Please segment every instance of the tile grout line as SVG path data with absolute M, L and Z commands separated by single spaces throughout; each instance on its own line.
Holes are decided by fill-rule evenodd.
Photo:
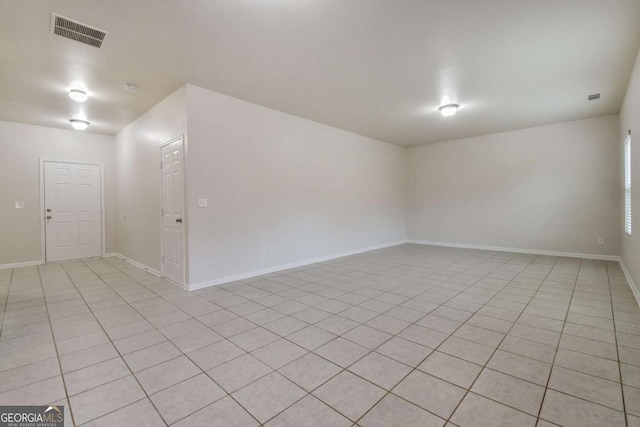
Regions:
M 412 367 L 412 370 L 405 375 L 401 380 L 396 383 L 392 389 L 396 387 L 410 375 L 417 370 L 422 373 L 418 368 L 428 357 L 435 352 L 436 352 L 439 347 L 448 339 L 454 335 L 456 331 L 462 327 L 476 312 L 482 308 L 498 294 L 508 286 L 511 281 L 508 281 L 505 285 L 500 288 L 494 295 L 494 296 L 490 298 L 475 312 L 469 314 L 472 314 L 467 321 L 461 323 L 452 333 L 435 348 L 424 358 L 421 362 L 416 365 L 416 367 Z M 368 410 L 360 417 L 357 419 L 356 423 L 358 422 L 366 416 L 379 402 L 390 394 L 392 394 L 397 397 L 415 406 L 417 406 L 426 411 L 436 416 L 441 419 L 444 418 L 414 403 L 409 401 L 401 396 L 394 393 L 390 390 Z M 497 270 L 497 268 L 492 271 L 487 273 L 483 276 L 482 276 L 477 280 L 463 289 L 459 292 L 450 298 L 438 307 L 445 306 L 446 303 L 458 296 L 462 294 L 480 281 L 486 278 L 488 274 L 492 273 L 493 271 Z M 526 265 L 531 265 L 533 259 Z M 472 268 L 471 266 L 469 269 L 465 270 L 465 272 Z M 456 310 L 465 311 L 465 310 L 456 309 Z M 502 264 L 505 265 L 508 261 Z M 434 376 L 429 374 L 428 374 L 424 373 L 427 375 Z M 496 279 L 501 281 L 503 279 Z M 497 280 L 491 278 L 491 280 Z M 452 414 L 455 412 L 455 408 Z M 446 419 L 445 422 L 449 422 Z M 523 270 L 526 268 L 524 266 Z M 429 314 L 428 312 L 425 316 Z M 410 324 L 407 328 L 411 326 Z M 402 331 L 398 332 L 401 333 Z M 454 307 L 449 307 L 452 308 Z M 478 375 L 479 376 L 480 372 Z M 463 398 L 464 400 L 464 395 Z M 457 410 L 457 405 L 456 408 Z
M 189 378 L 183 380 L 164 389 L 165 390 L 179 384 L 194 378 L 199 375 L 204 374 L 226 394 L 222 397 L 208 404 L 204 407 L 200 408 L 193 412 L 188 414 L 182 418 L 176 420 L 172 425 L 188 417 L 213 404 L 225 398 L 225 397 L 229 397 L 232 399 L 260 424 L 262 424 L 251 413 L 238 402 L 237 402 L 235 398 L 216 382 L 209 374 L 190 358 L 188 354 L 185 353 L 180 349 L 176 347 L 181 354 L 193 363 L 200 369 L 201 373 L 200 373 Z M 146 286 L 129 275 L 111 264 L 107 262 L 109 264 L 126 276 L 146 289 L 153 293 L 158 297 L 165 301 L 170 302 L 163 298 L 163 296 L 151 290 Z M 164 418 L 157 408 L 155 404 L 146 391 L 139 382 L 134 372 L 129 368 L 132 373 L 132 375 L 136 380 L 147 397 L 158 413 L 162 418 L 165 424 L 169 425 Z M 93 271 L 90 266 L 86 266 L 95 274 L 111 289 L 119 295 L 119 293 L 112 288 L 110 284 L 103 280 L 98 274 Z M 129 302 L 125 300 L 126 304 L 137 313 L 141 316 L 148 322 L 147 318 L 139 313 Z M 159 333 L 164 336 L 157 327 L 149 322 L 152 327 Z M 150 367 L 157 366 L 168 361 L 164 361 Z M 113 345 L 113 343 L 110 338 L 105 329 L 105 333 Z M 171 340 L 165 337 L 169 343 L 170 342 L 175 347 Z M 199 321 L 199 320 L 189 315 L 193 320 Z M 176 358 L 169 360 L 173 360 L 182 356 L 176 356 Z M 122 356 L 124 363 L 128 365 Z M 228 340 L 226 338 L 221 336 L 224 340 Z M 175 311 L 183 311 L 179 309 Z M 208 328 L 204 323 L 203 325 Z M 119 352 L 116 347 L 116 351 Z M 230 340 L 231 344 L 233 344 Z M 146 347 L 148 348 L 152 346 Z M 218 341 L 219 342 L 223 340 Z
M 558 257 L 550 268 L 548 272 L 542 280 L 521 312 L 504 335 L 502 339 L 498 344 L 489 357 L 476 377 L 471 384 L 466 390 L 464 395 L 450 414 L 446 421 L 452 423 L 451 419 L 458 409 L 469 393 L 472 393 L 471 390 L 484 370 L 489 368 L 487 366 L 504 341 L 504 340 L 508 335 L 527 308 L 556 266 L 560 258 Z M 503 405 L 510 407 L 524 414 L 531 416 L 525 412 L 501 402 L 497 402 Z M 544 400 L 544 396 L 540 403 L 540 408 L 542 405 Z M 534 259 L 527 265 L 531 265 L 535 259 Z M 553 366 L 551 365 L 550 372 Z M 538 421 L 536 418 L 536 424 Z
M 615 315 L 615 310 L 613 304 L 613 296 L 611 287 L 611 283 L 609 275 L 609 267 L 608 262 L 605 262 L 606 275 L 610 301 L 613 327 L 613 331 L 616 351 L 618 371 L 619 378 L 623 412 L 625 421 L 625 426 L 628 427 L 629 423 L 629 417 L 627 413 L 626 406 L 624 385 L 622 375 L 622 370 L 620 357 L 619 353 L 617 332 L 616 328 Z
M 494 260 L 490 257 L 486 258 L 480 257 L 476 258 L 474 263 L 464 262 L 464 259 L 457 259 L 461 257 L 456 257 L 457 261 L 444 265 L 439 265 L 439 268 L 435 269 L 427 267 L 430 271 L 426 275 L 420 276 L 415 276 L 412 280 L 411 274 L 402 273 L 401 270 L 404 268 L 413 266 L 413 264 L 399 264 L 396 262 L 389 262 L 385 263 L 385 269 L 379 271 L 387 271 L 395 275 L 390 276 L 388 275 L 379 276 L 392 280 L 396 283 L 396 278 L 400 279 L 394 288 L 370 288 L 382 293 L 374 296 L 356 293 L 360 290 L 369 288 L 369 287 L 361 282 L 358 282 L 359 287 L 357 289 L 351 288 L 345 291 L 346 288 L 342 287 L 335 287 L 330 283 L 332 278 L 348 276 L 355 282 L 361 278 L 367 276 L 359 276 L 354 274 L 350 274 L 349 271 L 358 272 L 363 266 L 356 263 L 343 263 L 340 268 L 336 267 L 329 269 L 325 269 L 319 268 L 320 271 L 328 271 L 334 274 L 330 276 L 324 276 L 319 274 L 314 277 L 314 273 L 319 269 L 312 268 L 306 269 L 309 273 L 304 276 L 292 276 L 282 275 L 284 276 L 291 277 L 292 282 L 287 282 L 285 283 L 277 281 L 273 281 L 266 277 L 264 280 L 283 287 L 287 287 L 290 290 L 299 290 L 306 293 L 308 295 L 317 295 L 327 299 L 325 301 L 339 301 L 336 296 L 330 297 L 326 297 L 327 294 L 336 294 L 332 292 L 323 292 L 323 289 L 314 288 L 312 285 L 327 288 L 334 289 L 339 292 L 345 293 L 353 293 L 353 294 L 368 298 L 357 304 L 350 304 L 349 308 L 358 307 L 367 301 L 374 300 L 379 296 L 386 293 L 401 296 L 409 301 L 415 298 L 419 295 L 428 292 L 428 290 L 412 296 L 411 288 L 412 284 L 412 281 L 414 281 L 432 274 L 437 274 L 438 271 L 445 270 L 451 275 L 447 276 L 443 276 L 438 275 L 440 279 L 444 277 L 447 279 L 429 287 L 428 289 L 433 289 L 438 287 L 442 287 L 442 284 L 449 280 L 466 271 L 473 269 L 479 265 L 481 265 L 485 262 L 498 262 L 500 265 L 492 270 L 484 272 L 482 278 L 485 279 L 506 280 L 502 276 L 488 277 L 493 274 L 504 266 L 510 265 L 512 261 L 517 258 L 513 256 L 509 259 L 496 259 Z M 250 296 L 244 296 L 254 292 L 252 289 L 270 294 L 262 298 L 267 298 L 270 296 L 278 296 L 282 293 L 288 292 L 287 290 L 283 290 L 279 293 L 269 290 L 259 285 L 255 286 L 255 282 L 246 282 L 248 283 L 241 282 L 242 291 L 238 292 L 231 290 L 221 288 L 221 291 L 230 292 L 234 295 L 244 299 L 246 301 L 237 305 L 240 305 L 251 302 L 263 307 L 256 311 L 257 312 L 264 310 L 272 310 L 277 312 L 283 316 L 283 318 L 290 318 L 300 320 L 288 314 L 284 313 L 278 311 L 271 306 L 265 306 L 259 302 L 255 301 L 259 298 L 254 298 Z M 179 301 L 175 301 L 175 299 L 166 299 L 179 293 L 157 293 L 152 283 L 147 284 L 137 280 L 142 278 L 131 276 L 126 272 L 117 266 L 107 262 L 105 263 L 110 266 L 119 273 L 120 273 L 129 278 L 140 285 L 141 289 L 143 288 L 148 292 L 154 295 L 149 298 L 157 298 L 165 302 L 175 308 L 175 312 L 180 312 L 186 313 L 183 310 L 187 310 L 194 306 L 192 305 L 182 305 Z M 478 288 L 484 290 L 476 293 L 470 292 L 470 293 L 478 297 L 486 298 L 486 295 L 489 299 L 481 306 L 481 308 L 470 314 L 472 315 L 479 314 L 478 311 L 489 304 L 493 301 L 499 298 L 500 294 L 507 288 L 515 282 L 514 279 L 519 274 L 525 272 L 527 267 L 535 263 L 535 257 L 530 259 L 527 264 L 521 263 L 514 263 L 514 265 L 523 265 L 519 272 L 514 276 L 511 277 L 508 282 L 497 291 L 493 290 L 495 288 L 483 287 Z M 426 313 L 422 312 L 422 316 L 413 322 L 406 322 L 409 324 L 400 331 L 394 334 L 389 334 L 390 336 L 388 339 L 377 345 L 377 347 L 372 348 L 368 346 L 363 346 L 369 350 L 363 357 L 363 358 L 369 355 L 386 342 L 391 339 L 398 336 L 405 329 L 417 324 L 420 320 L 429 315 L 432 315 L 433 311 L 440 307 L 445 307 L 445 304 L 450 300 L 467 291 L 474 288 L 475 284 L 482 279 L 478 279 L 475 283 L 468 285 L 464 288 L 459 290 L 459 292 L 451 297 L 443 303 L 437 305 L 437 307 Z M 349 331 L 364 326 L 371 327 L 377 330 L 375 327 L 367 325 L 367 322 L 380 316 L 395 308 L 405 308 L 409 310 L 415 310 L 411 307 L 406 307 L 402 305 L 404 303 L 395 303 L 393 306 L 382 312 L 376 310 L 372 310 L 377 314 L 372 318 L 363 323 L 360 320 L 356 321 L 356 326 L 347 331 L 337 334 L 333 339 L 321 345 L 325 345 L 333 341 L 338 337 L 340 337 L 350 342 L 360 345 L 358 342 L 353 341 L 345 336 Z M 108 288 L 115 292 L 114 296 L 129 306 L 137 313 L 141 315 L 139 311 L 131 306 L 131 303 L 118 292 L 122 291 L 122 286 L 117 286 L 117 282 L 113 285 L 117 287 L 112 287 L 110 282 L 104 279 L 101 275 L 109 273 L 97 272 L 99 270 L 93 270 L 94 265 L 89 265 L 85 263 L 86 267 L 91 271 L 93 275 L 97 277 L 106 284 Z M 250 312 L 249 314 L 238 314 L 228 309 L 235 307 L 236 305 L 228 306 L 229 307 L 219 306 L 219 310 L 225 310 L 234 314 L 238 318 L 247 320 L 255 325 L 253 329 L 262 328 L 260 329 L 268 330 L 264 325 L 272 322 L 263 322 L 259 324 L 246 318 L 246 317 L 255 312 Z M 187 311 L 188 319 L 168 324 L 168 326 L 185 321 L 194 320 L 208 330 L 212 330 L 213 329 L 192 315 Z M 165 327 L 163 326 L 159 327 L 154 324 L 150 324 L 151 328 L 165 338 L 165 342 L 172 342 L 172 340 L 160 330 Z M 253 352 L 272 343 L 270 342 L 259 347 L 253 348 L 249 351 L 242 347 L 243 353 L 240 357 L 248 354 L 254 357 Z M 209 299 L 210 295 L 193 294 L 199 298 L 202 298 L 204 304 L 205 302 L 217 305 L 214 300 Z M 302 310 L 305 310 L 311 308 L 324 311 L 322 308 L 318 308 L 317 305 L 322 303 L 317 303 L 314 305 L 309 305 L 306 303 L 298 302 L 308 307 Z M 314 353 L 315 349 L 310 351 L 304 348 L 305 352 L 301 357 L 310 353 L 311 353 L 324 360 L 328 360 L 323 357 Z M 163 313 L 156 316 L 151 316 L 148 318 L 146 316 L 142 316 L 142 318 L 146 323 L 150 323 L 148 319 L 153 317 L 160 317 L 173 311 L 167 313 Z M 286 341 L 291 342 L 287 337 L 279 334 L 274 334 L 277 336 L 275 342 L 281 339 Z M 359 360 L 363 359 L 360 358 L 351 364 L 346 368 L 339 367 L 342 369 L 335 375 L 338 375 L 348 369 Z M 314 321 L 316 322 L 307 324 L 308 320 L 301 321 L 306 325 L 305 328 L 311 325 L 315 326 L 323 320 Z M 456 270 L 454 266 L 458 264 L 460 263 L 466 266 L 466 270 Z M 219 342 L 226 341 L 235 346 L 236 344 L 228 338 L 223 336 Z M 336 316 L 342 317 L 339 312 L 335 313 L 328 311 L 329 317 Z M 455 331 L 449 334 L 447 338 L 452 336 L 460 327 L 467 324 L 465 320 Z M 354 373 L 354 375 L 362 379 L 379 387 L 377 384 L 373 383 L 365 378 L 360 377 L 359 375 Z M 526 305 L 514 322 L 512 326 L 513 327 L 526 308 Z M 285 297 L 290 301 L 299 302 L 296 300 L 305 297 L 301 296 L 295 299 L 291 299 L 291 297 Z M 489 331 L 496 332 L 483 326 L 472 326 Z M 494 296 L 489 297 L 484 293 L 490 289 Z M 507 320 L 489 315 L 485 315 L 488 317 L 500 320 Z M 290 406 L 273 416 L 275 417 L 286 411 Z M 306 398 L 310 393 L 305 390 L 305 394 L 300 400 Z M 433 331 L 440 332 L 436 329 L 432 329 L 421 325 L 420 326 Z M 208 376 L 209 374 L 201 368 L 199 374 L 204 373 Z M 396 292 L 397 290 L 406 288 L 407 292 Z M 90 311 L 93 313 L 94 309 L 89 306 L 83 298 Z M 274 369 L 269 366 L 272 369 L 271 372 L 278 372 L 281 367 L 277 369 Z M 536 289 L 537 293 L 542 285 L 542 284 L 541 282 Z M 244 386 L 245 387 L 265 376 L 263 376 Z M 109 341 L 113 344 L 111 337 L 107 334 Z M 295 358 L 288 362 L 287 364 L 299 359 Z M 417 366 L 410 371 L 410 373 L 418 369 Z M 515 311 L 496 306 L 499 308 L 509 311 Z M 179 351 L 189 359 L 185 352 Z M 145 368 L 146 369 L 150 369 L 158 364 Z M 433 304 L 430 300 L 425 300 L 425 302 Z M 560 345 L 556 345 L 556 353 L 558 350 Z M 336 412 L 340 413 L 329 405 L 328 406 Z M 565 314 L 565 319 L 564 323 L 566 323 L 567 314 Z M 290 405 L 294 406 L 299 400 Z M 428 354 L 430 355 L 436 350 L 433 350 Z M 123 358 L 119 351 L 117 351 L 121 358 Z M 214 379 L 210 377 L 213 382 L 217 384 Z M 522 287 L 523 290 L 527 290 L 527 287 Z M 142 350 L 149 347 L 145 347 L 136 351 Z M 535 297 L 535 292 L 530 300 Z M 190 378 L 180 381 L 182 382 L 186 381 Z M 574 291 L 576 290 L 576 286 L 574 284 Z M 505 274 L 510 270 L 506 269 Z M 191 416 L 191 413 L 184 418 Z M 609 286 L 609 291 L 611 292 L 610 284 Z M 208 405 L 206 406 L 212 405 L 215 401 Z M 242 334 L 243 332 L 239 334 L 233 335 L 234 336 Z M 159 363 L 160 364 L 168 361 L 164 361 Z M 510 301 L 509 299 L 505 299 L 505 301 Z M 290 335 L 296 332 L 294 330 Z M 105 333 L 106 329 L 102 328 Z M 500 404 L 505 405 L 504 403 L 500 402 Z M 455 272 L 455 274 L 451 274 L 451 272 Z M 292 283 L 297 283 L 294 285 L 290 284 Z M 81 295 L 85 290 L 81 291 Z M 205 346 L 199 347 L 201 348 L 207 347 Z M 202 410 L 202 408 L 194 412 Z M 343 311 L 348 310 L 348 308 L 343 310 Z M 136 333 L 132 336 L 138 335 Z M 297 346 L 299 344 L 293 343 Z M 51 319 L 49 318 L 50 322 L 51 325 Z M 507 336 L 508 332 L 504 335 Z M 321 385 L 316 388 L 322 387 Z M 388 391 L 385 395 L 389 394 Z M 133 402 L 128 405 L 134 404 Z M 248 411 L 249 415 L 252 414 Z M 132 271 L 130 272 L 134 273 L 136 272 Z M 299 282 L 305 282 L 305 284 Z M 230 294 L 229 297 L 233 297 Z M 175 357 L 181 357 L 180 355 Z M 225 365 L 223 364 L 219 365 L 220 366 Z M 230 393 L 226 394 L 230 396 Z M 589 403 L 595 403 L 594 401 Z M 414 405 L 411 401 L 412 406 Z M 365 307 L 360 307 L 365 309 Z M 465 338 L 460 338 L 465 340 Z M 298 384 L 294 382 L 293 384 Z M 106 414 L 100 416 L 105 416 Z M 381 332 L 388 333 L 383 331 Z M 228 363 L 229 361 L 224 362 Z M 75 282 L 73 282 L 74 286 Z M 277 319 L 273 321 L 279 320 Z
M 14 269 L 12 268 L 9 276 L 6 295 L 4 299 L 4 303 L 2 311 L 2 316 L 0 316 L 0 339 L 5 330 L 4 320 L 7 309 L 8 304 L 9 302 L 9 298 L 13 281 L 13 279 Z
M 149 397 L 149 396 L 141 385 L 126 361 L 122 356 L 117 348 L 113 344 L 113 342 L 100 321 L 95 315 L 92 308 L 87 302 L 81 290 L 77 286 L 74 280 L 70 276 L 68 271 L 65 267 L 64 263 L 60 263 L 60 266 L 76 289 L 76 290 L 87 306 L 92 315 L 99 326 L 111 344 L 118 355 L 129 371 L 131 375 L 134 379 L 147 398 L 154 407 L 156 411 L 163 421 L 168 425 Z M 100 418 L 139 401 L 145 399 L 143 398 L 138 400 L 130 403 L 122 407 L 101 415 L 101 416 L 95 418 L 87 421 L 88 422 Z M 111 287 L 97 274 L 82 260 L 81 263 L 94 275 L 98 278 L 104 283 L 111 289 Z M 69 402 L 71 398 L 67 392 L 67 398 Z M 95 389 L 105 384 L 99 386 L 93 388 Z M 118 379 L 106 384 L 119 380 Z M 88 365 L 93 367 L 95 365 Z
M 59 369 L 60 369 L 60 376 L 62 381 L 67 403 L 69 407 L 69 412 L 71 416 L 73 425 L 77 425 L 75 421 L 75 417 L 73 409 L 71 407 L 69 395 L 64 375 L 59 352 L 57 346 L 53 325 L 51 322 L 51 318 L 47 301 L 46 293 L 44 288 L 40 266 L 37 266 L 38 278 L 42 292 L 45 307 L 49 321 L 49 325 L 51 329 L 51 334 L 54 341 L 53 346 L 55 350 Z
M 580 259 L 580 265 L 576 277 L 574 281 L 570 299 L 567 306 L 561 330 L 559 333 L 559 338 L 558 345 L 555 350 L 553 358 L 551 364 L 551 368 L 549 372 L 543 394 L 543 397 L 538 411 L 537 422 L 538 424 L 540 422 L 542 409 L 544 404 L 549 386 L 550 381 L 555 365 L 555 361 L 557 357 L 558 352 L 560 348 L 560 343 L 567 321 L 573 298 L 580 276 L 580 270 L 582 269 L 582 265 L 583 261 Z
M 308 352 L 311 353 L 341 368 L 341 370 L 334 375 L 324 381 L 306 394 L 310 395 L 324 403 L 327 406 L 339 414 L 355 424 L 358 422 L 370 411 L 382 400 L 392 391 L 385 389 L 377 384 L 374 383 L 368 379 L 360 376 L 358 374 L 348 370 L 348 368 L 352 366 L 369 355 L 374 352 L 383 356 L 388 357 L 383 354 L 374 351 L 385 343 L 396 337 L 402 338 L 398 335 L 408 328 L 416 324 L 416 322 L 420 320 L 431 313 L 431 312 L 426 313 L 414 322 L 406 322 L 409 324 L 407 326 L 399 331 L 389 339 L 382 343 L 374 349 L 372 349 L 366 354 L 352 362 L 349 366 L 345 368 L 322 356 L 317 354 L 314 352 L 317 348 Z M 385 391 L 385 394 L 379 399 L 363 414 L 354 422 L 349 417 L 342 413 L 332 406 L 313 394 L 313 391 L 317 390 L 327 383 L 341 374 L 346 371 L 355 376 Z M 471 287 L 476 283 L 486 276 L 479 276 L 480 278 L 473 283 L 462 289 L 444 302 L 438 306 L 438 308 L 442 306 Z M 411 368 L 413 368 L 405 376 L 396 383 L 396 385 L 403 381 L 408 375 L 416 369 L 402 362 L 396 360 L 392 358 L 388 358 Z M 268 422 L 280 414 L 284 412 L 292 406 L 302 399 L 298 400 L 277 414 L 267 421 Z M 400 305 L 396 305 L 383 313 L 381 313 L 369 320 L 372 320 L 389 311 L 396 307 Z M 338 338 L 343 337 L 339 335 L 334 338 L 328 342 L 319 346 L 318 348 L 330 343 Z M 442 287 L 438 285 L 447 282 L 445 280 L 432 287 Z M 407 401 L 409 403 L 415 406 L 415 404 L 411 402 Z M 450 277 L 446 280 L 448 280 L 454 277 Z M 363 323 L 359 325 L 364 325 L 367 323 Z M 429 347 L 423 346 L 423 347 L 431 349 Z M 430 355 L 434 351 L 434 350 L 428 354 Z M 442 270 L 440 269 L 436 269 L 435 271 Z M 392 293 L 391 291 L 387 291 L 388 293 Z M 356 307 L 356 305 L 352 305 L 352 307 Z M 399 397 L 402 399 L 406 401 L 406 399 Z M 375 298 L 369 298 L 374 300 Z M 402 318 L 397 320 L 403 320 Z M 356 343 L 354 344 L 361 345 Z M 354 329 L 358 327 L 352 328 Z

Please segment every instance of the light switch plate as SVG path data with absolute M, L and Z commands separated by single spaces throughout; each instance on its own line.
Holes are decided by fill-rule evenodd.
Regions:
M 199 198 L 198 201 L 198 207 L 201 208 L 206 208 L 208 205 L 208 200 L 205 198 Z
M 16 201 L 15 204 L 15 209 L 24 209 L 24 201 Z

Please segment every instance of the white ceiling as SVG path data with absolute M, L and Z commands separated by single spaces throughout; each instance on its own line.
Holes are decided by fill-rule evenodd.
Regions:
M 632 0 L 158 0 L 0 0 L 0 120 L 69 128 L 68 119 L 82 108 L 92 124 L 89 131 L 113 135 L 181 85 L 190 83 L 249 101 L 399 145 L 409 146 L 618 112 L 640 43 L 640 1 Z M 51 11 L 110 32 L 102 48 L 98 49 L 49 34 Z M 72 102 L 65 93 L 70 85 L 75 81 L 85 81 L 93 95 L 85 105 Z M 462 106 L 456 117 L 444 118 L 436 110 L 445 95 Z M 137 93 L 127 92 L 123 86 L 132 81 L 141 87 Z M 601 92 L 600 101 L 587 102 L 587 94 Z

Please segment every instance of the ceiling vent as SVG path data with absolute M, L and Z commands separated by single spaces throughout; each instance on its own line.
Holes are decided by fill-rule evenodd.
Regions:
M 53 13 L 51 23 L 51 33 L 60 36 L 86 44 L 95 47 L 100 48 L 102 45 L 105 38 L 108 33 L 102 30 L 92 27 Z
M 591 101 L 600 99 L 600 94 L 598 93 L 596 94 L 588 95 L 588 101 Z

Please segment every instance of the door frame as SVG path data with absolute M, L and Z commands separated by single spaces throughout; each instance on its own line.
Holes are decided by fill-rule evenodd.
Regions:
M 181 287 L 188 291 L 188 228 L 187 195 L 187 180 L 186 176 L 187 158 L 187 146 L 185 133 L 180 135 L 169 140 L 159 145 L 159 158 L 160 166 L 159 170 L 160 190 L 160 210 L 159 214 L 160 218 L 160 270 L 161 274 L 164 279 Z M 182 283 L 178 283 L 165 276 L 164 267 L 164 263 L 162 259 L 164 256 L 164 241 L 163 236 L 164 232 L 163 221 L 164 195 L 163 188 L 162 163 L 163 165 L 162 151 L 163 147 L 178 141 L 181 141 L 182 155 L 182 164 L 183 195 L 182 200 L 183 220 L 182 224 L 183 230 L 183 270 Z
M 43 264 L 47 262 L 46 255 L 46 240 L 45 205 L 45 163 L 61 163 L 100 166 L 100 171 L 101 211 L 101 256 L 104 256 L 106 252 L 106 241 L 105 188 L 104 167 L 103 163 L 77 161 L 75 160 L 68 161 L 45 158 L 39 158 L 40 180 L 39 184 L 40 202 L 40 208 L 41 252 L 41 261 Z

